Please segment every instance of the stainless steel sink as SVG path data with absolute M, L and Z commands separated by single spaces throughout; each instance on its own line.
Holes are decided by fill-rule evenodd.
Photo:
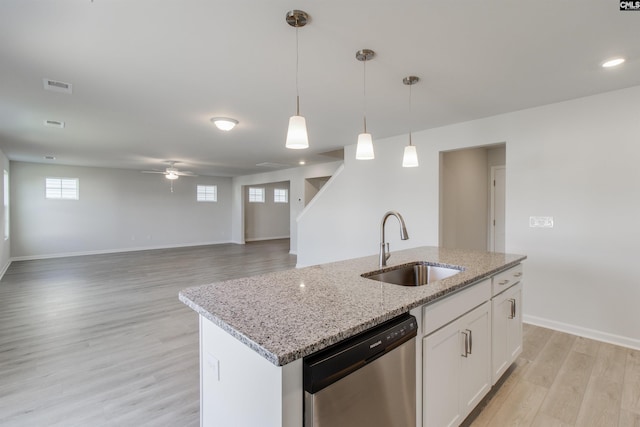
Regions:
M 379 270 L 361 274 L 362 277 L 382 282 L 406 286 L 417 286 L 424 285 L 450 277 L 464 270 L 460 267 L 445 267 L 426 262 L 412 262 L 414 263 L 405 264 L 389 269 Z

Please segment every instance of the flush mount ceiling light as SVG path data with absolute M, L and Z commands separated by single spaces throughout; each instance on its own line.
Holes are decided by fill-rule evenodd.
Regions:
M 358 137 L 356 151 L 356 159 L 361 160 L 366 160 L 375 159 L 372 141 L 372 137 L 370 133 L 367 133 L 366 122 L 366 61 L 370 60 L 375 54 L 375 52 L 369 49 L 363 49 L 356 52 L 356 59 L 363 62 L 363 117 L 364 129 L 363 133 L 359 134 Z
M 296 114 L 290 117 L 285 146 L 290 149 L 305 149 L 309 147 L 306 125 L 306 121 L 304 117 L 300 115 L 299 108 L 299 81 L 298 83 L 299 66 L 298 28 L 305 26 L 308 20 L 308 13 L 298 10 L 291 10 L 286 15 L 286 22 L 296 29 Z
M 606 61 L 601 64 L 603 68 L 610 68 L 618 66 L 625 62 L 625 59 L 621 57 L 617 57 L 619 58 L 613 58 Z
M 223 131 L 229 131 L 233 129 L 239 122 L 236 120 L 231 118 L 221 117 L 215 117 L 210 119 L 211 122 L 219 129 Z
M 409 121 L 410 125 L 409 130 L 409 145 L 405 147 L 402 166 L 405 167 L 415 167 L 419 166 L 418 158 L 416 148 L 412 143 L 411 124 L 411 87 L 419 81 L 419 78 L 415 76 L 408 76 L 403 79 L 403 84 L 409 86 Z

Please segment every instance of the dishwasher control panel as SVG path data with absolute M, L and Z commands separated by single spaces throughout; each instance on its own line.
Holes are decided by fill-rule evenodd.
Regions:
M 303 371 L 304 387 L 307 392 L 314 393 L 344 377 L 354 371 L 371 362 L 417 336 L 417 322 L 415 318 L 407 313 L 377 326 L 308 356 L 303 359 Z

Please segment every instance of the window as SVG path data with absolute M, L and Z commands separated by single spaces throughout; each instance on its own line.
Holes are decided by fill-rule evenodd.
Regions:
M 275 190 L 274 188 L 274 203 L 288 203 L 288 189 L 280 189 L 276 188 Z
M 249 190 L 249 202 L 254 203 L 264 203 L 265 201 L 265 189 L 260 187 L 250 187 Z
M 202 202 L 217 202 L 217 185 L 197 185 L 197 201 Z
M 4 218 L 4 238 L 6 241 L 9 237 L 9 224 L 10 226 L 9 219 L 9 175 L 7 170 L 4 170 L 3 192 L 4 198 L 4 212 L 3 210 Z
M 46 178 L 46 193 L 45 195 L 47 199 L 54 199 L 75 200 L 79 200 L 79 182 L 78 178 Z

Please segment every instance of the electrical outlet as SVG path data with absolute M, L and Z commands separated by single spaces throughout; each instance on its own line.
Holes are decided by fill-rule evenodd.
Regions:
M 529 228 L 554 228 L 554 220 L 552 216 L 530 216 L 529 221 Z

